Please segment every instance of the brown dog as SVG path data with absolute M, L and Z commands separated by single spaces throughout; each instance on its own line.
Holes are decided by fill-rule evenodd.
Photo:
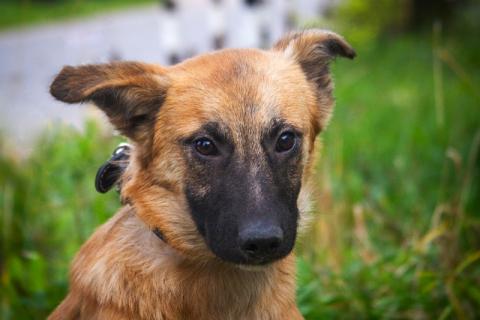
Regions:
M 336 55 L 353 58 L 356 52 L 339 36 L 328 31 L 312 30 L 285 36 L 271 50 L 239 49 L 224 50 L 196 57 L 169 68 L 132 62 L 125 62 L 64 68 L 51 85 L 51 93 L 57 99 L 70 103 L 91 101 L 104 111 L 114 126 L 135 144 L 134 152 L 125 176 L 122 196 L 128 203 L 83 245 L 72 265 L 69 294 L 49 318 L 54 319 L 301 319 L 295 300 L 295 259 L 292 253 L 298 226 L 308 205 L 309 179 L 314 157 L 315 138 L 325 127 L 333 108 L 332 85 L 328 64 Z

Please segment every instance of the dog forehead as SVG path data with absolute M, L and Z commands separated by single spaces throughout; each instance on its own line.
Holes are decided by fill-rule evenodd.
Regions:
M 240 127 L 252 131 L 258 131 L 272 123 L 272 119 L 281 119 L 301 129 L 305 129 L 311 122 L 310 108 L 315 102 L 314 93 L 299 66 L 279 53 L 252 49 L 230 49 L 204 55 L 194 58 L 174 67 L 169 70 L 172 80 L 172 85 L 168 92 L 166 101 L 160 113 L 164 123 L 174 124 L 175 130 L 184 135 L 194 132 L 207 122 L 222 122 L 235 131 Z

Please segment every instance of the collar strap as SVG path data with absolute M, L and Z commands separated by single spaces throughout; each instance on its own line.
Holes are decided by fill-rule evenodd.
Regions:
M 123 142 L 114 150 L 110 158 L 98 169 L 95 180 L 95 187 L 98 192 L 103 193 L 107 192 L 115 185 L 117 185 L 117 190 L 121 190 L 121 178 L 129 163 L 132 146 Z M 166 243 L 166 238 L 159 228 L 154 228 L 152 231 L 159 239 Z M 128 199 L 122 199 L 122 203 L 130 204 Z
M 166 242 L 166 240 L 164 235 L 160 230 L 159 228 L 154 228 L 152 231 L 158 238 L 164 242 Z

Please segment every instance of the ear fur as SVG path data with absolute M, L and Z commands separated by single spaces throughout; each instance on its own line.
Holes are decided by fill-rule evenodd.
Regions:
M 329 72 L 328 65 L 335 57 L 339 56 L 353 59 L 356 55 L 354 49 L 339 35 L 329 31 L 317 29 L 314 29 L 301 32 L 294 32 L 289 34 L 281 39 L 274 45 L 273 50 L 282 51 L 288 56 L 292 58 L 300 64 L 308 80 L 313 81 L 320 89 L 327 86 L 329 82 Z
M 91 101 L 101 109 L 108 117 L 115 128 L 135 142 L 144 143 L 148 137 L 157 113 L 165 98 L 169 83 L 168 78 L 162 68 L 151 65 L 133 62 L 116 62 L 111 64 L 88 65 L 74 67 L 68 66 L 64 67 L 54 80 L 50 87 L 50 92 L 56 99 L 68 103 L 75 103 Z
M 329 68 L 329 63 L 338 56 L 344 57 L 352 59 L 356 56 L 354 49 L 339 35 L 329 31 L 317 29 L 313 29 L 300 32 L 294 32 L 287 35 L 281 39 L 274 45 L 273 50 L 281 52 L 298 63 L 302 69 L 308 81 L 312 83 L 317 92 L 318 102 L 320 106 L 320 116 L 319 123 L 320 129 L 324 127 L 330 116 L 333 103 L 332 91 L 333 89 Z

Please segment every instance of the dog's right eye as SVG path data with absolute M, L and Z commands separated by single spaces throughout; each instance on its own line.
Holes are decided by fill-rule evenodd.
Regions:
M 218 154 L 218 150 L 215 145 L 210 139 L 206 138 L 201 138 L 196 140 L 195 140 L 193 144 L 194 144 L 195 150 L 199 153 L 204 156 L 214 156 Z
M 289 131 L 288 131 L 281 134 L 277 141 L 276 150 L 278 152 L 285 152 L 291 150 L 295 145 L 295 134 Z

